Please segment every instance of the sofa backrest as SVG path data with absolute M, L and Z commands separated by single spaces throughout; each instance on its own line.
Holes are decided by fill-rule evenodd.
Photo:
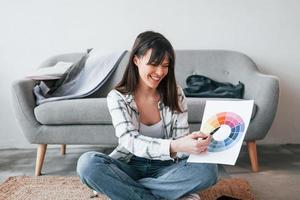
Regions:
M 220 82 L 229 82 L 235 84 L 239 81 L 244 82 L 248 81 L 242 81 L 251 77 L 251 73 L 256 73 L 258 70 L 256 65 L 249 57 L 244 54 L 235 51 L 221 50 L 175 50 L 176 57 L 175 66 L 175 74 L 177 82 L 181 87 L 185 88 L 186 86 L 185 80 L 189 75 L 196 74 L 203 75 Z M 108 93 L 121 79 L 126 66 L 128 62 L 130 52 L 128 51 L 124 56 L 112 76 L 99 90 L 88 98 L 99 97 L 105 97 Z M 73 53 L 71 54 L 65 54 L 56 56 L 49 59 L 40 65 L 43 66 L 50 66 L 55 64 L 56 62 L 61 61 L 76 62 L 84 54 L 80 53 Z
M 258 70 L 256 64 L 247 56 L 241 53 L 233 51 L 223 50 L 177 50 L 176 53 L 176 59 L 175 74 L 178 82 L 182 87 L 186 87 L 185 79 L 190 75 L 195 74 L 203 75 L 220 82 L 230 82 L 236 85 L 240 81 L 249 76 L 249 74 L 256 72 Z

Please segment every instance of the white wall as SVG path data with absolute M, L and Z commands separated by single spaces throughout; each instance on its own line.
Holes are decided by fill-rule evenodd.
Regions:
M 278 76 L 280 80 L 280 103 L 275 121 L 267 137 L 262 143 L 300 143 L 299 129 L 297 125 L 300 118 L 299 102 L 300 98 L 299 90 L 300 86 L 298 78 L 300 59 L 299 53 L 300 49 L 300 1 L 294 0 L 225 0 L 221 1 L 211 0 L 191 0 L 187 1 L 161 0 L 148 1 L 134 0 L 112 0 L 108 1 L 92 0 L 81 1 L 69 0 L 51 0 L 46 1 L 32 0 L 23 1 L 13 0 L 8 1 L 0 0 L 0 63 L 0 94 L 0 148 L 13 147 L 34 147 L 25 140 L 15 119 L 11 103 L 10 87 L 12 80 L 22 77 L 28 72 L 36 68 L 38 64 L 46 58 L 55 54 L 82 51 L 90 47 L 100 48 L 107 52 L 120 49 L 130 49 L 137 34 L 143 31 L 151 29 L 162 33 L 170 40 L 175 49 L 227 49 L 240 51 L 250 56 L 258 65 L 261 71 Z

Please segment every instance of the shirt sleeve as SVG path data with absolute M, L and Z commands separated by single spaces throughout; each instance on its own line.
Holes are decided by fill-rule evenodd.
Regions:
M 174 133 L 173 133 L 175 137 L 172 139 L 177 139 L 181 137 L 183 137 L 191 133 L 190 132 L 188 121 L 188 112 L 187 99 L 184 93 L 182 88 L 179 85 L 178 87 L 178 98 L 179 104 L 182 110 L 182 113 L 178 113 L 177 117 L 174 124 L 173 129 Z M 177 152 L 176 157 L 181 158 L 185 158 L 189 156 L 189 154 L 185 152 Z
M 175 136 L 174 139 L 179 138 L 188 134 L 189 134 L 190 129 L 189 131 L 188 117 L 188 113 L 187 100 L 185 95 L 181 87 L 179 85 L 178 88 L 178 98 L 179 104 L 182 110 L 182 112 L 181 113 L 177 113 L 177 117 L 172 131 L 174 131 L 173 135 Z
M 139 157 L 142 157 L 150 159 L 163 160 L 167 160 L 174 159 L 170 157 L 170 147 L 171 139 L 164 139 L 148 137 L 143 135 L 139 134 L 138 128 L 136 126 L 133 122 L 134 118 L 134 111 L 128 106 L 123 98 L 116 91 L 112 90 L 107 97 L 107 103 L 108 107 L 112 120 L 113 125 L 115 129 L 115 133 L 119 141 L 120 146 L 121 145 L 133 154 Z

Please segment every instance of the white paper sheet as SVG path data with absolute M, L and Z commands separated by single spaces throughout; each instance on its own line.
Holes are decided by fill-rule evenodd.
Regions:
M 219 128 L 212 136 L 212 140 L 206 152 L 198 154 L 191 154 L 186 162 L 207 163 L 214 163 L 234 165 L 235 164 L 241 148 L 242 143 L 244 139 L 250 120 L 252 112 L 254 101 L 252 100 L 245 100 L 241 101 L 207 101 L 206 104 L 200 130 L 207 135 L 217 128 Z

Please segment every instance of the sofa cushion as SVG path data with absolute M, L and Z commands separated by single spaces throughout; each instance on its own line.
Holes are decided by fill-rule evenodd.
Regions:
M 81 99 L 64 100 L 49 102 L 45 103 L 35 107 L 34 111 L 36 119 L 42 124 L 47 125 L 68 125 L 91 124 L 112 124 L 110 115 L 107 106 L 106 98 L 83 98 Z M 204 112 L 205 102 L 208 100 L 233 100 L 237 101 L 240 99 L 214 98 L 191 98 L 187 97 L 188 109 L 188 119 L 189 123 L 201 123 L 202 117 Z M 256 113 L 256 106 L 254 106 L 251 119 L 253 119 Z
M 35 107 L 34 112 L 36 118 L 41 124 L 50 125 L 63 125 L 61 124 L 67 125 L 71 124 L 75 125 L 86 124 L 112 124 L 110 115 L 107 107 L 106 98 L 83 98 L 81 99 L 64 100 L 49 102 L 45 103 Z

